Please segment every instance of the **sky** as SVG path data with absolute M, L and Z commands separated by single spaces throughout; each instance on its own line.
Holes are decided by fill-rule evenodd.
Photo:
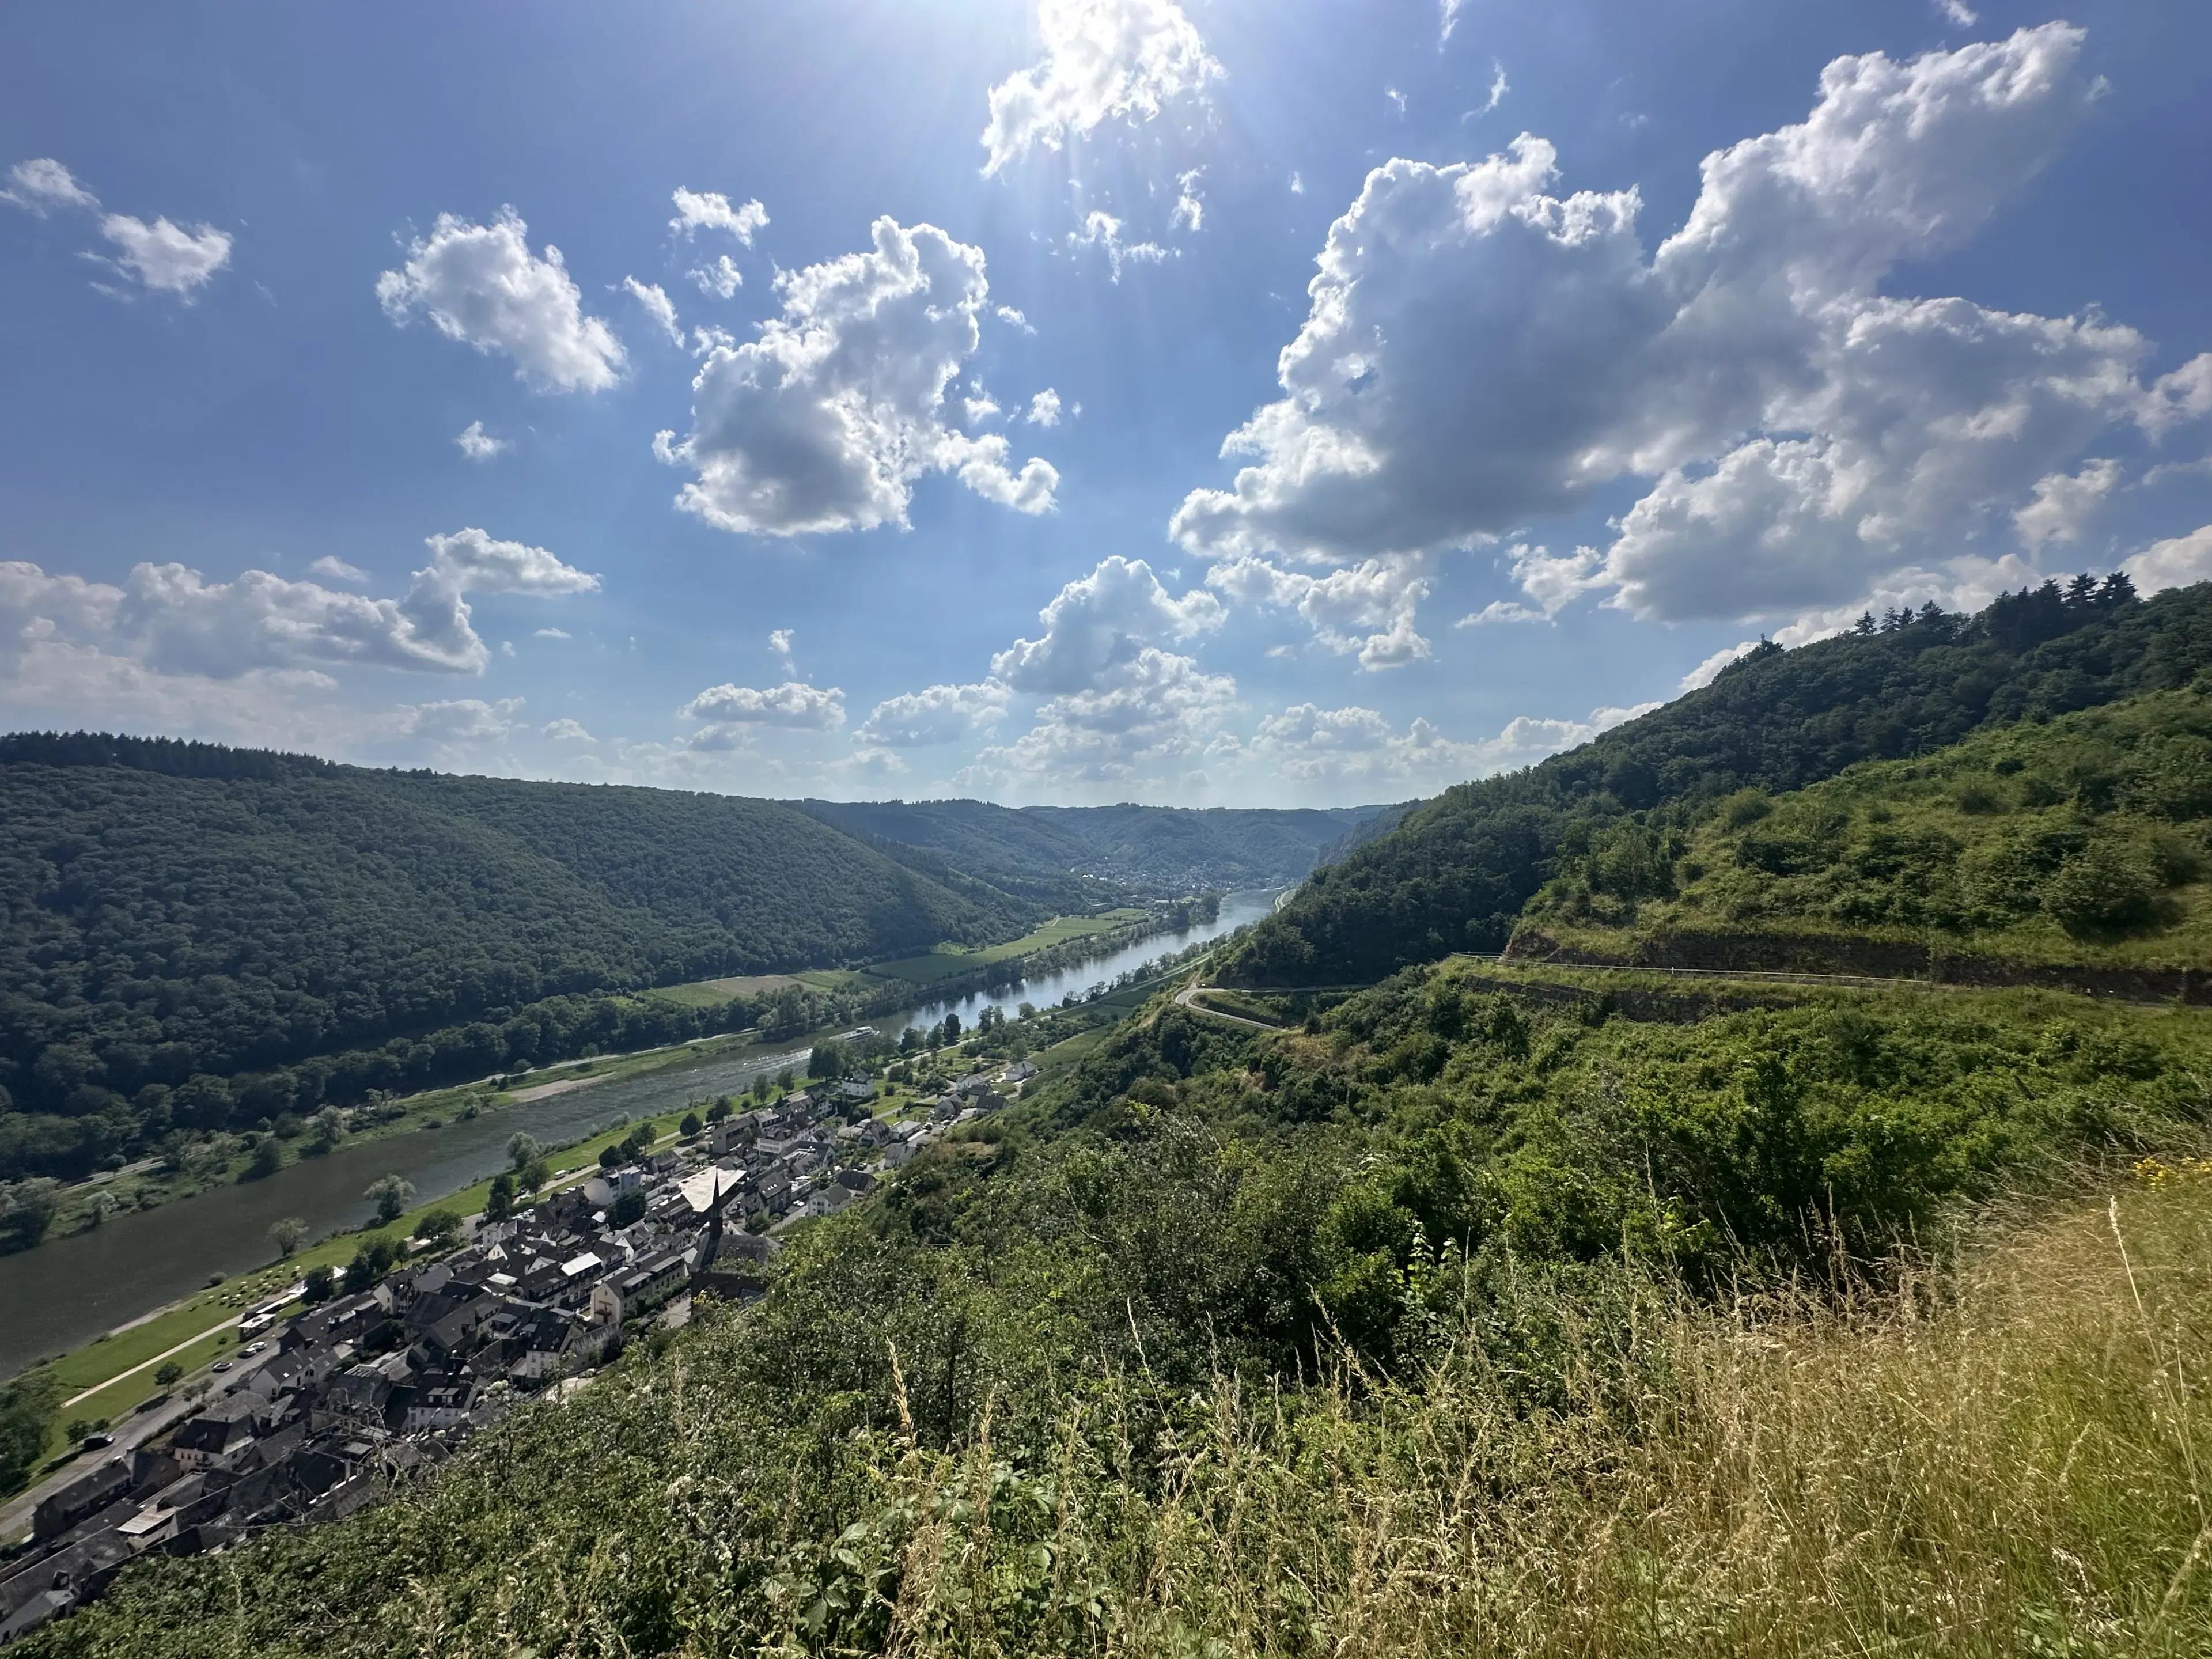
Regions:
M 1900 605 L 1966 609 L 2048 574 L 2126 568 L 2143 592 L 2212 576 L 2212 217 L 2203 210 L 2212 8 L 1806 0 L 810 0 L 809 4 L 71 0 L 0 11 L 0 727 L 161 732 L 386 765 L 790 796 L 1306 806 L 1404 799 L 1540 758 L 1700 684 L 1764 635 L 1796 645 Z

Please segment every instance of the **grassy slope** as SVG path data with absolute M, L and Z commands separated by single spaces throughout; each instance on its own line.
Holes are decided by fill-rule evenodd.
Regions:
M 1248 1040 L 1159 1007 L 1118 1028 L 1035 1104 L 915 1163 L 882 1207 L 807 1229 L 765 1304 L 714 1316 L 660 1357 L 641 1348 L 566 1408 L 528 1407 L 436 1479 L 339 1526 L 269 1535 L 220 1558 L 136 1567 L 106 1602 L 33 1642 L 29 1653 L 362 1654 L 422 1648 L 592 1654 L 733 1653 L 779 1644 L 862 1652 L 1236 1651 L 1830 1652 L 1851 1631 L 1915 1651 L 2010 1653 L 2036 1638 L 2119 1652 L 2184 1652 L 2207 1636 L 2212 1583 L 2179 1571 L 2201 1522 L 2191 1461 L 2212 1457 L 2212 1341 L 2202 1320 L 2212 1191 L 2183 1160 L 2203 1116 L 2212 1018 L 2021 992 L 1744 992 L 1737 1012 L 1658 981 L 1460 963 L 1353 998 L 1307 1033 Z M 1820 1294 L 1831 1214 L 1866 1254 L 1899 1225 L 1932 1241 L 1958 1200 L 2021 1181 L 2078 1193 L 2067 1160 L 2113 1147 L 2141 1314 L 2099 1207 L 2070 1205 L 1971 1251 L 1965 1272 L 1916 1267 L 1906 1291 Z M 2179 1174 L 2153 1188 L 2125 1167 L 2155 1146 Z M 1595 1020 L 1590 999 L 1609 990 L 1624 1012 Z
M 2205 866 L 2212 811 L 2212 698 L 2193 690 L 2158 694 L 2040 723 L 2002 728 L 1917 761 L 1860 763 L 1837 778 L 1772 800 L 1745 796 L 1713 805 L 1686 831 L 1625 833 L 1562 860 L 1563 873 L 1531 902 L 1513 949 L 1538 955 L 1557 945 L 1615 958 L 1731 966 L 1838 966 L 1872 958 L 1865 944 L 1894 946 L 1900 964 L 1935 951 L 1953 978 L 1975 971 L 1975 963 L 2168 971 L 2212 965 L 2212 891 Z M 2142 914 L 2130 922 L 2055 913 L 2103 860 L 2111 876 L 2136 878 Z M 1669 864 L 1623 875 L 1619 854 L 1659 848 Z

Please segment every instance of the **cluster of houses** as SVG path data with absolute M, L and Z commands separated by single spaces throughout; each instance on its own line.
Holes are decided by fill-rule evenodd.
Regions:
M 273 1344 L 253 1343 L 224 1391 L 171 1431 L 81 1475 L 37 1505 L 30 1544 L 0 1562 L 0 1644 L 24 1633 L 97 1594 L 129 1560 L 155 1548 L 183 1555 L 220 1548 L 258 1527 L 319 1522 L 349 1513 L 395 1480 L 450 1456 L 455 1446 L 524 1397 L 600 1365 L 641 1320 L 681 1321 L 696 1291 L 739 1301 L 760 1293 L 781 1224 L 841 1211 L 939 1133 L 1005 1103 L 996 1084 L 1019 1085 L 1035 1068 L 1019 1065 L 998 1077 L 966 1077 L 928 1106 L 927 1120 L 887 1123 L 869 1114 L 872 1085 L 831 1085 L 717 1121 L 702 1146 L 585 1180 L 501 1222 L 481 1222 L 459 1252 L 298 1314 Z

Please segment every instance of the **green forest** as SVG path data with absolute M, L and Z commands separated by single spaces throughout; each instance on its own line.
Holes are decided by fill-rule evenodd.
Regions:
M 1569 828 L 1675 805 L 1695 808 L 1747 787 L 1778 793 L 1800 789 L 1863 760 L 1909 758 L 1959 741 L 1979 729 L 2056 716 L 2145 692 L 2186 686 L 2212 659 L 2212 588 L 2172 590 L 2142 602 L 2120 576 L 2007 595 L 1972 618 L 1934 609 L 1863 619 L 1856 630 L 1789 653 L 1768 644 L 1732 664 L 1708 686 L 1530 769 L 1459 786 L 1410 812 L 1395 832 L 1360 845 L 1317 874 L 1252 937 L 1224 977 L 1253 986 L 1358 983 L 1456 951 L 1495 951 L 1505 946 L 1523 906 L 1553 873 L 1553 861 Z
M 871 827 L 864 812 L 711 794 L 367 770 L 303 757 L 150 739 L 23 734 L 0 742 L 0 1179 L 75 1176 L 143 1153 L 171 1133 L 212 1132 L 600 1048 L 682 1040 L 757 1018 L 750 1003 L 702 1012 L 640 1003 L 628 993 L 714 977 L 849 966 L 1016 939 L 1061 910 L 1109 909 L 1133 894 L 1181 889 L 1184 854 L 1085 878 L 1072 866 L 1093 856 L 1077 832 L 999 809 L 942 851 Z M 1354 815 L 1132 811 L 1197 820 L 1212 861 L 1268 881 L 1295 880 Z

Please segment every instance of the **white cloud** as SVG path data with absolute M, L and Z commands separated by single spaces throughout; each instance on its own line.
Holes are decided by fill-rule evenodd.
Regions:
M 1059 395 L 1054 388 L 1048 387 L 1034 394 L 1024 418 L 1028 423 L 1049 428 L 1059 426 L 1062 416 L 1062 404 Z
M 1678 688 L 1681 694 L 1698 690 L 1711 683 L 1722 670 L 1757 647 L 1758 640 L 1747 640 L 1714 652 L 1683 677 Z
M 1294 169 L 1290 174 L 1288 186 L 1293 195 L 1304 195 L 1305 188 L 1300 172 Z
M 1089 212 L 1079 230 L 1068 232 L 1066 240 L 1071 250 L 1079 251 L 1089 247 L 1102 248 L 1109 261 L 1111 280 L 1118 283 L 1125 262 L 1159 263 L 1170 257 L 1168 249 L 1149 241 L 1125 245 L 1119 237 L 1123 222 L 1100 210 Z
M 1011 327 L 1025 335 L 1034 336 L 1036 332 L 1035 326 L 1030 324 L 1023 312 L 1011 306 L 1000 305 L 996 309 L 996 315 Z
M 957 741 L 976 731 L 996 726 L 1007 715 L 1010 690 L 994 679 L 969 684 L 939 684 L 889 698 L 878 704 L 855 733 L 856 742 L 890 748 L 930 746 Z
M 995 417 L 1002 412 L 1001 408 L 978 381 L 970 383 L 970 392 L 961 400 L 964 418 L 969 425 L 981 424 Z
M 489 460 L 511 449 L 512 442 L 487 433 L 481 418 L 474 421 L 454 438 L 455 443 L 467 459 L 479 462 Z
M 1972 27 L 1979 22 L 1978 14 L 1961 0 L 1934 0 L 1935 9 L 1951 24 L 1962 28 Z
M 926 224 L 906 229 L 885 216 L 872 226 L 872 249 L 776 276 L 783 313 L 762 325 L 758 339 L 741 344 L 723 337 L 708 342 L 693 386 L 693 432 L 679 444 L 665 432 L 654 443 L 663 461 L 690 466 L 698 476 L 678 494 L 678 505 L 724 530 L 772 535 L 905 526 L 914 483 L 927 472 L 949 471 L 984 497 L 1030 514 L 1050 510 L 1058 473 L 1035 457 L 1014 472 L 1004 436 L 968 437 L 945 424 L 945 389 L 979 344 L 978 316 L 988 298 L 983 253 Z
M 682 345 L 684 336 L 675 308 L 664 289 L 656 284 L 646 284 L 633 276 L 625 276 L 622 285 L 673 344 Z
M 1217 599 L 1200 587 L 1178 598 L 1170 595 L 1146 562 L 1116 556 L 1103 559 L 1089 575 L 1069 581 L 1038 614 L 1045 631 L 1039 640 L 1020 639 L 992 659 L 992 675 L 1016 690 L 1046 695 L 1071 694 L 1103 685 L 1113 672 L 1135 660 L 1148 645 L 1185 641 L 1218 629 L 1225 613 Z
M 567 566 L 543 550 L 496 540 L 472 529 L 428 538 L 432 556 L 401 599 L 372 599 L 249 568 L 230 582 L 213 581 L 180 564 L 139 563 L 120 587 L 46 575 L 33 563 L 0 565 L 0 652 L 9 640 L 40 639 L 127 659 L 155 674 L 226 681 L 257 672 L 354 665 L 461 673 L 481 672 L 489 652 L 471 625 L 468 594 L 496 592 L 551 595 L 592 590 L 598 579 Z
M 672 200 L 678 211 L 670 222 L 670 230 L 688 238 L 702 228 L 726 232 L 745 246 L 751 246 L 755 232 L 770 223 L 769 215 L 759 200 L 750 200 L 734 209 L 726 196 L 718 192 L 695 192 L 680 186 L 672 192 Z
M 1177 597 L 1168 593 L 1146 562 L 1112 556 L 1085 576 L 1068 582 L 1041 611 L 1042 638 L 1019 640 L 992 660 L 993 680 L 981 688 L 938 688 L 969 691 L 980 703 L 1012 691 L 1044 696 L 1030 729 L 1009 744 L 985 749 L 952 781 L 967 787 L 1038 787 L 1148 779 L 1163 762 L 1196 756 L 1235 704 L 1235 680 L 1203 672 L 1192 659 L 1162 648 L 1218 629 L 1224 613 L 1218 599 L 1200 587 Z
M 688 274 L 702 293 L 726 300 L 731 298 L 743 284 L 742 273 L 727 254 L 721 254 L 713 264 L 692 269 Z
M 1033 726 L 1010 744 L 984 749 L 954 780 L 969 787 L 1013 784 L 1055 788 L 1075 784 L 1150 782 L 1163 763 L 1196 756 L 1235 705 L 1236 686 L 1232 678 L 1205 674 L 1191 659 L 1149 646 L 1101 671 L 1089 685 L 1052 698 L 1039 708 Z
M 333 580 L 356 584 L 365 583 L 369 578 L 368 573 L 334 556 L 323 556 L 313 561 L 309 567 L 311 573 Z
M 1393 86 L 1386 86 L 1383 90 L 1385 98 L 1394 105 L 1398 113 L 1402 117 L 1406 112 L 1407 106 L 1407 95 L 1400 89 Z
M 1442 50 L 1454 33 L 1465 0 L 1439 0 L 1440 26 L 1437 49 Z
M 228 264 L 233 243 L 230 234 L 210 226 L 182 227 L 160 216 L 150 225 L 131 216 L 114 214 L 102 219 L 100 231 L 118 250 L 116 263 L 149 289 L 189 298 Z
M 1359 706 L 1326 710 L 1309 702 L 1263 720 L 1245 751 L 1282 777 L 1297 783 L 1352 783 L 1408 791 L 1425 790 L 1528 764 L 1588 740 L 1659 705 L 1596 708 L 1583 720 L 1517 717 L 1492 738 L 1468 742 L 1448 739 L 1427 720 L 1417 717 L 1401 734 L 1376 710 Z
M 8 171 L 8 187 L 0 190 L 0 199 L 40 216 L 60 208 L 97 212 L 100 200 L 77 180 L 64 165 L 49 157 L 17 162 Z
M 598 741 L 581 723 L 572 718 L 564 717 L 550 722 L 542 728 L 541 736 L 556 742 L 577 742 L 589 744 Z
M 1070 136 L 1085 136 L 1103 122 L 1118 118 L 1133 124 L 1157 117 L 1165 103 L 1182 96 L 1199 96 L 1224 71 L 1207 52 L 1201 37 L 1174 0 L 1040 0 L 1037 27 L 1046 54 L 1042 63 L 1012 76 L 989 91 L 989 122 L 981 139 L 989 155 L 983 172 L 992 174 L 1037 143 L 1057 151 Z
M 444 744 L 472 744 L 504 741 L 514 735 L 518 724 L 515 717 L 525 705 L 522 698 L 509 698 L 489 702 L 477 699 L 461 699 L 400 706 L 388 717 L 395 736 L 425 738 Z
M 158 216 L 151 224 L 130 215 L 106 214 L 99 220 L 100 233 L 116 249 L 112 258 L 87 252 L 83 257 L 134 280 L 149 290 L 175 295 L 186 302 L 230 261 L 233 236 L 210 225 L 185 226 Z M 61 163 L 49 157 L 17 162 L 9 170 L 0 199 L 42 217 L 59 209 L 99 213 L 100 200 Z M 120 292 L 96 283 L 108 293 Z
M 483 353 L 502 352 L 516 362 L 518 378 L 543 391 L 599 391 L 617 384 L 627 365 L 626 353 L 610 326 L 581 311 L 580 290 L 568 275 L 558 249 L 548 244 L 542 259 L 529 251 L 526 224 L 510 207 L 489 225 L 473 224 L 450 214 L 440 214 L 429 239 L 412 240 L 403 268 L 380 275 L 375 291 L 387 315 L 402 326 L 417 310 L 426 313 L 441 332 Z
M 2148 390 L 2139 421 L 2156 438 L 2173 426 L 2212 414 L 2212 352 L 2206 352 L 2154 381 Z
M 1462 616 L 1453 623 L 1455 629 L 1492 625 L 1543 622 L 1550 620 L 1542 610 L 1512 601 L 1491 601 L 1480 611 Z
M 1194 234 L 1201 230 L 1203 219 L 1203 201 L 1198 192 L 1197 185 L 1205 170 L 1202 167 L 1188 170 L 1178 176 L 1178 197 L 1170 215 L 1170 224 L 1171 228 L 1184 228 Z
M 2144 595 L 2212 579 L 2212 525 L 2207 525 L 2183 536 L 2156 542 L 2121 565 Z
M 1901 64 L 1877 53 L 1830 64 L 1809 119 L 1706 157 L 1703 190 L 1683 228 L 1648 258 L 1637 235 L 1637 191 L 1555 195 L 1553 147 L 1525 134 L 1499 156 L 1445 167 L 1395 160 L 1374 170 L 1321 253 L 1308 319 L 1280 358 L 1283 395 L 1228 436 L 1224 453 L 1250 458 L 1230 489 L 1191 491 L 1171 526 L 1184 546 L 1227 562 L 1266 556 L 1332 567 L 1470 547 L 1626 477 L 1650 481 L 1606 550 L 1516 563 L 1528 597 L 1548 616 L 1574 592 L 1607 591 L 1612 603 L 1650 617 L 1795 616 L 1842 604 L 1995 527 L 2109 426 L 2152 408 L 2188 412 L 2193 381 L 2148 395 L 2134 377 L 2145 345 L 2135 331 L 2095 319 L 2048 319 L 1880 293 L 1894 266 L 1957 246 L 2057 151 L 2099 91 L 2080 68 L 2081 32 L 2056 24 Z
M 771 688 L 743 687 L 728 683 L 704 690 L 678 711 L 680 719 L 704 723 L 689 741 L 694 749 L 715 750 L 736 747 L 753 728 L 763 726 L 825 732 L 843 726 L 846 715 L 842 689 L 821 689 L 793 680 Z
M 1478 112 L 1486 114 L 1497 109 L 1510 89 L 1506 71 L 1499 60 L 1493 59 L 1493 75 L 1486 101 Z
M 1403 665 L 1431 656 L 1431 644 L 1413 627 L 1418 607 L 1429 591 L 1429 562 L 1418 556 L 1395 556 L 1370 560 L 1317 577 L 1302 571 L 1285 570 L 1265 560 L 1248 556 L 1215 565 L 1207 575 L 1207 584 L 1242 603 L 1294 610 L 1312 629 L 1316 643 L 1336 654 L 1357 654 L 1362 669 L 1375 671 Z
M 2051 473 L 2035 483 L 2032 501 L 2014 512 L 2013 520 L 2024 545 L 2033 553 L 2039 553 L 2051 542 L 2075 543 L 2083 538 L 2092 518 L 2121 479 L 2120 463 L 2106 459 L 2090 460 L 2074 474 Z

